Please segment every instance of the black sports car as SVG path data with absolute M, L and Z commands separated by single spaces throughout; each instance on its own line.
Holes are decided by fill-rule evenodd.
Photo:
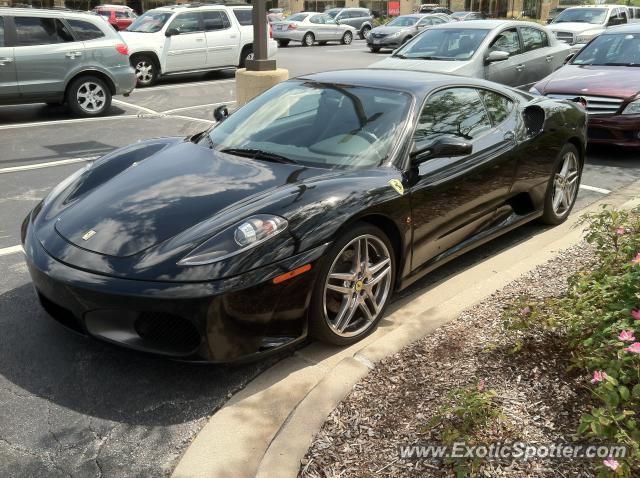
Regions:
M 227 117 L 223 109 L 215 112 L 221 121 L 209 130 L 186 138 L 151 139 L 114 151 L 64 180 L 24 220 L 22 235 L 28 266 L 40 301 L 49 314 L 67 326 L 106 341 L 182 359 L 219 362 L 248 359 L 298 343 L 309 335 L 337 345 L 358 341 L 376 326 L 393 291 L 407 286 L 433 268 L 535 217 L 553 225 L 567 218 L 577 195 L 584 157 L 586 115 L 577 103 L 538 97 L 481 80 L 418 72 L 365 69 L 314 74 L 281 83 Z

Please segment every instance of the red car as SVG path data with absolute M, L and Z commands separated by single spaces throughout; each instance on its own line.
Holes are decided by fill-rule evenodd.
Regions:
M 105 18 L 117 31 L 124 30 L 137 18 L 136 13 L 129 7 L 121 5 L 101 5 L 94 8 L 95 13 Z
M 529 92 L 555 98 L 574 98 L 579 96 L 587 99 L 588 124 L 588 139 L 590 143 L 602 143 L 631 148 L 640 148 L 640 24 L 635 23 L 611 28 L 595 38 L 564 66 L 533 86 Z

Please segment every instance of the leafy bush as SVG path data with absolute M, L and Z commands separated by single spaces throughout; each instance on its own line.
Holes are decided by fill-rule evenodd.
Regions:
M 583 373 L 593 394 L 594 406 L 590 412 L 583 415 L 576 434 L 609 443 L 625 444 L 630 452 L 624 460 L 606 460 L 598 466 L 598 476 L 637 476 L 640 472 L 640 427 L 636 419 L 640 407 L 640 210 L 622 211 L 605 207 L 597 213 L 587 215 L 581 220 L 586 226 L 586 240 L 595 248 L 597 263 L 592 270 L 579 273 L 570 278 L 568 291 L 565 297 L 540 301 L 521 299 L 505 313 L 505 325 L 511 330 L 551 330 L 560 334 L 573 354 L 572 368 Z M 513 351 L 518 352 L 522 347 L 522 343 L 517 341 Z

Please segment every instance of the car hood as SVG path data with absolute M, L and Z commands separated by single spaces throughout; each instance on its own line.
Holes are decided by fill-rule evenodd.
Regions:
M 452 73 L 462 75 L 468 75 L 471 71 L 471 61 L 447 61 L 433 60 L 411 59 L 405 59 L 394 57 L 389 57 L 381 61 L 372 64 L 368 68 L 382 68 L 387 69 L 410 70 L 433 72 Z
M 215 152 L 208 148 L 188 141 L 181 141 L 167 147 L 132 165 L 99 186 L 88 191 L 58 215 L 55 228 L 59 235 L 80 248 L 108 256 L 121 257 L 131 256 L 164 241 L 226 209 L 230 209 L 255 195 L 260 195 L 288 184 L 292 177 L 297 180 L 314 174 L 313 170 L 294 165 L 265 162 Z
M 535 88 L 542 94 L 554 93 L 563 94 L 579 94 L 599 96 L 611 96 L 625 98 L 636 95 L 640 89 L 640 69 L 635 67 L 603 66 L 566 65 L 537 84 Z
M 382 27 L 377 27 L 373 29 L 372 29 L 370 33 L 374 33 L 387 35 L 398 32 L 398 31 L 409 30 L 413 29 L 415 27 L 407 26 L 403 27 L 397 26 L 380 26 Z
M 144 45 L 148 45 L 151 40 L 152 42 L 157 33 L 145 33 L 139 32 L 121 31 L 117 33 L 119 33 L 125 43 L 130 47 L 140 46 Z
M 554 32 L 559 31 L 565 31 L 573 33 L 581 33 L 585 31 L 598 29 L 603 28 L 601 24 L 594 24 L 578 22 L 567 22 L 565 23 L 561 23 L 548 25 L 549 29 Z

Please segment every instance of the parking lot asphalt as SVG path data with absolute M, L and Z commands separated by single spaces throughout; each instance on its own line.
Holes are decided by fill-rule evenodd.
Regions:
M 177 363 L 120 349 L 71 333 L 47 317 L 36 302 L 21 254 L 17 250 L 21 219 L 60 180 L 101 154 L 138 140 L 158 136 L 191 134 L 209 127 L 214 106 L 233 102 L 235 91 L 233 70 L 214 73 L 170 78 L 149 89 L 135 90 L 130 97 L 117 97 L 108 117 L 86 120 L 73 119 L 64 109 L 39 105 L 0 107 L 0 267 L 2 271 L 0 290 L 0 476 L 94 476 L 115 477 L 167 475 L 186 446 L 206 420 L 232 394 L 267 367 L 269 362 L 232 366 L 207 366 Z M 589 153 L 576 210 L 640 177 L 640 155 L 602 148 Z M 362 40 L 351 44 L 309 48 L 293 45 L 278 51 L 277 62 L 294 76 L 316 71 L 365 66 L 387 55 L 370 53 Z M 424 287 L 516 243 L 541 229 L 533 224 L 512 233 L 495 242 L 444 267 L 411 289 Z

